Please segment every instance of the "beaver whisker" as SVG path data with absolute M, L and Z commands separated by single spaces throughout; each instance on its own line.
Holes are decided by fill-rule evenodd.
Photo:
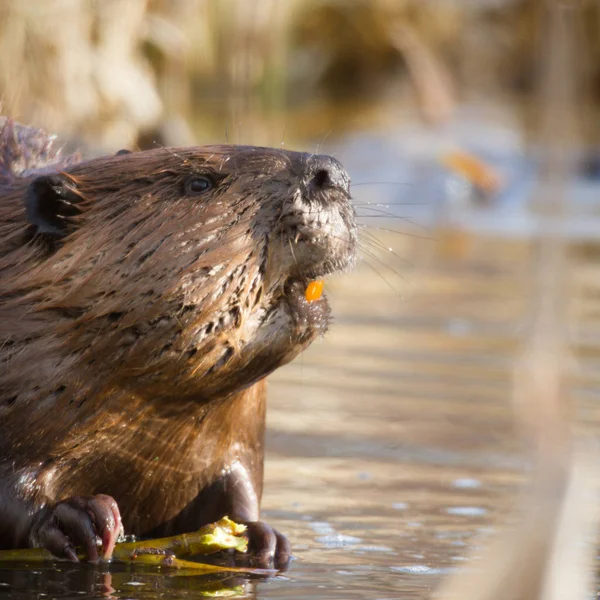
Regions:
M 361 248 L 361 253 L 363 254 L 363 258 L 369 257 L 386 269 L 390 271 L 396 276 L 404 281 L 410 281 L 407 277 L 401 274 L 398 270 L 394 268 L 390 265 L 382 260 L 379 256 L 373 252 L 365 248 Z M 389 285 L 389 282 L 379 273 L 378 273 L 380 277 L 386 281 Z
M 355 182 L 357 183 L 351 182 L 350 187 L 370 185 L 389 185 L 406 186 L 413 187 L 416 185 L 412 182 L 405 182 L 383 181 L 376 181 L 372 182 Z
M 365 255 L 374 260 L 383 267 L 389 270 L 396 276 L 405 281 L 411 281 L 407 277 L 383 260 L 382 257 L 390 255 L 407 265 L 411 265 L 410 261 L 396 253 L 392 248 L 386 246 L 369 231 L 367 231 L 368 226 L 364 226 L 358 225 L 361 229 L 357 242 L 359 253 L 364 254 L 363 258 L 366 264 L 367 262 Z M 385 281 L 388 286 L 397 291 L 385 277 L 369 263 L 369 267 L 372 268 L 381 279 Z M 347 240 L 340 238 L 345 243 Z
M 384 255 L 388 255 L 390 254 L 397 259 L 409 264 L 409 261 L 395 252 L 391 247 L 387 246 L 370 231 L 371 228 L 367 226 L 365 227 L 360 225 L 358 226 L 361 230 L 359 236 L 359 245 L 362 243 L 369 244 L 374 250 L 378 250 Z
M 365 256 L 362 257 L 362 259 L 367 266 L 372 270 L 373 270 L 376 275 L 385 282 L 396 295 L 402 297 L 401 292 L 392 285 L 389 280 L 385 277 L 383 275 L 380 271 L 369 262 Z
M 362 217 L 375 218 L 379 216 L 394 218 L 404 220 L 411 222 L 410 218 L 399 215 L 390 211 L 385 210 L 379 206 L 372 206 L 361 206 L 359 210 L 367 210 L 371 211 L 376 214 L 361 215 Z
M 380 203 L 372 202 L 369 201 L 365 202 L 355 202 L 354 199 L 352 203 L 354 207 L 363 207 L 367 208 L 372 207 L 382 207 L 387 208 L 390 206 L 424 206 L 431 205 L 431 202 L 425 202 L 427 201 L 419 202 L 408 201 L 406 202 L 394 202 L 388 201 Z
M 436 238 L 431 236 L 426 236 L 409 232 L 392 229 L 381 227 L 375 227 L 365 224 L 358 224 L 357 226 L 360 228 L 369 227 L 372 229 L 377 229 L 377 230 L 396 234 L 424 240 L 432 241 L 436 241 Z

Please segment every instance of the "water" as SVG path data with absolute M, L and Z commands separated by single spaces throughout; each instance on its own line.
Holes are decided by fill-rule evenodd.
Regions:
M 416 234 L 416 238 L 374 230 L 385 248 L 391 247 L 400 258 L 382 251 L 380 263 L 367 254 L 354 273 L 326 282 L 335 317 L 330 333 L 290 365 L 270 378 L 264 519 L 290 537 L 296 557 L 289 571 L 266 581 L 219 580 L 182 573 L 110 566 L 20 565 L 0 567 L 0 597 L 25 599 L 99 597 L 132 598 L 197 598 L 228 586 L 233 595 L 263 598 L 370 599 L 426 599 L 441 579 L 474 558 L 469 568 L 477 568 L 476 557 L 509 518 L 519 485 L 526 477 L 528 465 L 513 426 L 510 404 L 512 370 L 523 331 L 525 289 L 531 270 L 531 246 L 526 235 L 504 237 L 500 227 L 480 233 L 455 229 L 457 224 L 444 221 L 446 180 L 427 177 L 428 169 L 437 169 L 435 144 L 416 157 L 400 153 L 381 172 L 361 166 L 361 154 L 377 164 L 376 148 L 387 157 L 391 136 L 368 134 L 363 143 L 340 144 L 337 155 L 348 164 L 355 181 L 405 181 L 411 186 L 355 187 L 356 201 L 424 202 L 411 213 L 418 225 L 396 219 L 370 222 Z M 594 428 L 597 418 L 599 358 L 596 345 L 599 322 L 597 248 L 589 244 L 574 251 L 573 338 L 581 357 L 578 393 L 580 416 Z M 496 208 L 518 202 L 511 196 L 497 201 Z M 517 152 L 509 162 L 523 167 Z M 412 210 L 397 204 L 398 215 Z M 515 140 L 507 134 L 499 139 Z

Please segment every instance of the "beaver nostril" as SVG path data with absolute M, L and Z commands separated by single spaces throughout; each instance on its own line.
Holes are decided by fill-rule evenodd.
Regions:
M 338 188 L 347 192 L 349 188 L 349 176 L 339 162 L 335 159 L 329 156 L 321 155 L 311 155 L 306 162 L 308 173 L 310 176 L 310 187 L 317 190 L 323 190 L 327 188 Z
M 332 184 L 331 179 L 329 173 L 326 169 L 320 169 L 314 174 L 313 181 L 314 185 L 318 188 L 323 188 Z

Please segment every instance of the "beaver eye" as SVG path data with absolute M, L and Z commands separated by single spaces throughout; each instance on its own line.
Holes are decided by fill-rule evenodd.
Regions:
M 189 195 L 198 195 L 203 193 L 207 191 L 213 187 L 214 183 L 209 177 L 203 176 L 194 176 L 187 180 L 185 184 L 185 193 Z

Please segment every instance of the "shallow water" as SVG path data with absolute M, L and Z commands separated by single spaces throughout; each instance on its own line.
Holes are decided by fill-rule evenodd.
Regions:
M 264 518 L 291 538 L 295 558 L 288 572 L 266 581 L 215 581 L 209 578 L 171 572 L 107 567 L 59 565 L 0 567 L 0 595 L 9 598 L 63 598 L 112 596 L 122 598 L 196 598 L 222 585 L 237 586 L 231 593 L 262 598 L 373 599 L 426 599 L 442 578 L 475 557 L 507 519 L 528 466 L 514 430 L 510 408 L 511 378 L 526 315 L 526 286 L 532 269 L 530 245 L 526 236 L 505 238 L 456 231 L 443 219 L 447 185 L 428 176 L 436 150 L 429 148 L 430 163 L 410 177 L 389 165 L 387 173 L 353 172 L 352 144 L 342 145 L 337 155 L 348 164 L 355 181 L 412 180 L 409 190 L 396 186 L 385 192 L 385 202 L 423 201 L 423 208 L 412 214 L 426 229 L 398 219 L 383 223 L 382 228 L 394 228 L 415 236 L 373 230 L 380 241 L 397 255 L 383 251 L 380 262 L 367 253 L 354 273 L 326 282 L 335 318 L 329 334 L 270 380 Z M 600 322 L 597 261 L 598 248 L 588 245 L 574 250 L 573 340 L 580 355 L 578 398 L 583 420 L 597 424 Z M 384 193 L 366 185 L 354 194 L 359 203 L 384 198 Z M 399 215 L 411 209 L 396 205 Z

